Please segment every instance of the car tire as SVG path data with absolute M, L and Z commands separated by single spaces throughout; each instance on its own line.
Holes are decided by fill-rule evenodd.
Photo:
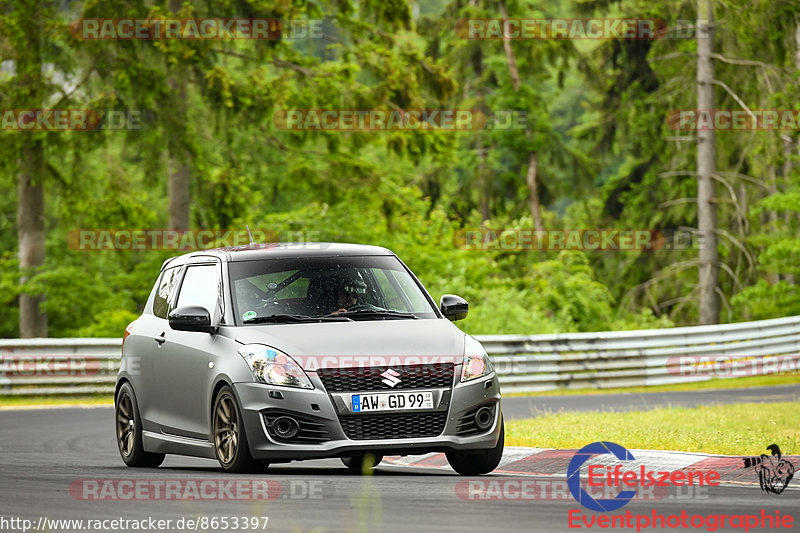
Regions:
M 496 469 L 499 464 L 502 457 L 504 446 L 504 424 L 501 419 L 501 425 L 500 434 L 496 446 L 488 449 L 461 452 L 457 451 L 446 453 L 447 460 L 450 465 L 458 474 L 468 476 L 481 475 L 489 473 Z
M 341 458 L 342 463 L 353 473 L 363 473 L 377 467 L 383 458 L 383 455 L 371 454 L 360 454 L 360 455 L 344 457 Z
M 115 399 L 115 422 L 118 448 L 123 462 L 130 467 L 145 467 L 154 468 L 162 464 L 165 458 L 165 454 L 146 452 L 143 447 L 142 434 L 142 425 L 134 392 L 131 384 L 125 381 L 120 388 Z
M 268 464 L 254 459 L 250 452 L 240 408 L 232 389 L 225 384 L 220 390 L 215 399 L 212 414 L 212 441 L 216 457 L 224 471 L 234 473 L 248 473 L 263 472 Z

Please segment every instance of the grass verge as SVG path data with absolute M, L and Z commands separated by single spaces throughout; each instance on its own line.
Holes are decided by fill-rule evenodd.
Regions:
M 530 396 L 551 396 L 626 393 L 638 393 L 707 390 L 731 389 L 793 384 L 800 382 L 800 377 L 796 374 L 777 374 L 771 375 L 723 379 L 725 378 L 715 378 L 700 382 L 689 382 L 676 384 L 619 388 L 596 389 L 592 388 L 561 390 L 525 393 L 504 393 L 503 397 Z
M 800 401 L 770 403 L 744 403 L 693 407 L 670 407 L 644 411 L 588 413 L 569 412 L 547 413 L 535 418 L 506 421 L 506 446 L 525 446 L 549 448 L 576 449 L 597 441 L 612 441 L 630 449 L 654 449 L 740 455 L 757 455 L 765 452 L 766 445 L 777 443 L 784 454 L 800 454 L 800 426 L 797 414 L 800 409 Z

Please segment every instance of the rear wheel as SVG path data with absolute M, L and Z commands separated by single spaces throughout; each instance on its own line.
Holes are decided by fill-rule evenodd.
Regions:
M 131 467 L 157 467 L 165 460 L 165 454 L 151 453 L 144 450 L 142 440 L 142 426 L 134 393 L 130 384 L 126 382 L 120 388 L 115 400 L 116 433 L 119 452 L 125 464 Z
M 459 452 L 448 452 L 446 456 L 451 467 L 460 475 L 480 475 L 489 473 L 496 469 L 499 464 L 502 457 L 504 446 L 504 425 L 501 420 L 501 429 L 499 438 L 495 447 L 489 449 Z
M 215 400 L 212 423 L 215 454 L 223 470 L 227 472 L 257 472 L 262 471 L 266 468 L 267 463 L 255 460 L 250 453 L 244 426 L 242 420 L 241 411 L 231 388 L 226 385 L 220 391 Z
M 360 454 L 360 455 L 341 458 L 343 464 L 352 472 L 365 472 L 377 466 L 383 460 L 383 455 L 369 454 Z

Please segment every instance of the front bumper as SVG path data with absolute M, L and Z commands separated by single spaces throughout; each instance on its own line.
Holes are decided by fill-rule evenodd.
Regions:
M 500 404 L 500 387 L 495 373 L 466 383 L 457 382 L 453 388 L 435 392 L 437 411 L 425 411 L 431 415 L 438 413 L 445 418 L 443 430 L 437 436 L 416 436 L 409 438 L 349 438 L 339 417 L 353 421 L 359 417 L 394 417 L 413 416 L 418 413 L 361 415 L 346 416 L 342 399 L 348 393 L 328 393 L 317 375 L 309 371 L 309 377 L 316 388 L 312 390 L 273 386 L 257 383 L 235 383 L 233 389 L 238 398 L 251 454 L 256 459 L 279 461 L 337 457 L 373 452 L 382 454 L 403 455 L 490 448 L 496 445 L 500 432 L 501 411 Z M 276 438 L 267 427 L 267 419 L 282 414 L 308 420 L 316 435 L 324 434 L 323 440 L 311 442 L 284 442 Z M 477 408 L 484 405 L 493 406 L 494 418 L 490 427 L 483 431 L 473 430 L 465 434 L 463 420 Z M 282 399 L 270 397 L 270 391 L 280 391 Z

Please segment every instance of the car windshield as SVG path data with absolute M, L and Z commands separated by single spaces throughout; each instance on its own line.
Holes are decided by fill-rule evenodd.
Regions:
M 418 283 L 397 258 L 390 256 L 361 256 L 357 257 L 323 257 L 240 261 L 228 263 L 236 318 L 238 324 L 291 323 L 313 319 L 317 321 L 331 319 L 337 321 L 436 318 L 436 312 Z

